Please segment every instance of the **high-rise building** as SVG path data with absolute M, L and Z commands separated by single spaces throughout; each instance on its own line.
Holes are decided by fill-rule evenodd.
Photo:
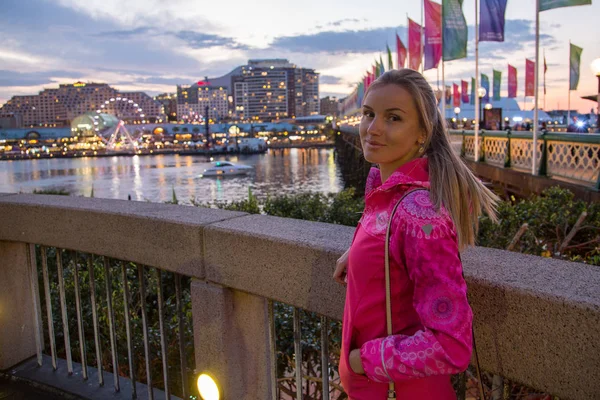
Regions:
M 312 69 L 300 68 L 284 59 L 267 59 L 263 60 L 249 60 L 248 64 L 238 67 L 225 76 L 211 79 L 205 79 L 190 86 L 178 86 L 177 105 L 178 115 L 185 116 L 188 120 L 193 118 L 196 114 L 204 114 L 204 108 L 207 104 L 213 113 L 208 116 L 213 119 L 221 118 L 225 115 L 247 120 L 272 120 L 314 115 L 319 114 L 319 88 L 318 84 L 319 74 Z M 220 91 L 226 91 L 225 97 Z
M 192 121 L 199 120 L 204 117 L 208 107 L 208 118 L 214 121 L 220 121 L 229 116 L 228 86 L 215 86 L 206 81 L 201 81 L 190 86 L 177 86 L 177 110 L 178 120 L 183 121 Z
M 338 116 L 339 112 L 339 100 L 335 97 L 330 97 L 328 96 L 320 99 L 320 115 L 327 115 Z
M 163 114 L 162 105 L 143 92 L 120 92 L 106 84 L 96 83 L 75 82 L 74 84 L 60 84 L 59 88 L 45 89 L 36 95 L 14 96 L 0 108 L 0 114 L 11 114 L 20 117 L 21 127 L 36 126 L 69 126 L 70 122 L 76 117 L 87 112 L 94 111 L 113 115 L 128 122 L 161 119 Z
M 177 121 L 177 93 L 163 93 L 154 97 L 154 100 L 160 103 L 163 107 L 164 113 L 167 118 L 167 120 L 172 121 Z

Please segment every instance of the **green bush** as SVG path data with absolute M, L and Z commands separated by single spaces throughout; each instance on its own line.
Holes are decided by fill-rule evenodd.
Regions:
M 518 242 L 515 250 L 522 253 L 565 259 L 593 264 L 600 265 L 600 203 L 590 203 L 574 199 L 573 193 L 568 190 L 557 187 L 553 187 L 546 190 L 539 196 L 517 201 L 513 198 L 509 201 L 500 203 L 498 207 L 500 224 L 495 224 L 487 217 L 483 217 L 480 222 L 480 229 L 478 237 L 478 246 L 506 249 L 509 244 L 519 229 L 524 223 L 528 223 L 528 229 Z M 575 228 L 575 234 L 569 242 L 565 240 L 574 228 L 577 221 L 584 211 L 587 214 L 581 225 Z

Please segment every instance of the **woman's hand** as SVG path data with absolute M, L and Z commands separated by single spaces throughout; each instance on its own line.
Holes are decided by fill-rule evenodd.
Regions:
M 354 373 L 359 374 L 364 374 L 365 372 L 362 365 L 362 361 L 360 355 L 360 349 L 355 349 L 350 352 L 349 357 L 349 361 L 350 367 Z
M 333 275 L 334 280 L 342 285 L 347 285 L 346 278 L 346 272 L 348 264 L 348 259 L 350 248 L 336 261 L 336 267 L 335 271 Z

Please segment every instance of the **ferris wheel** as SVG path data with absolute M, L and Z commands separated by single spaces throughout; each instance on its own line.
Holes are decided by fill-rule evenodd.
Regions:
M 105 113 L 106 114 L 111 114 L 123 121 L 139 121 L 143 123 L 145 122 L 145 115 L 143 109 L 136 103 L 132 100 L 125 97 L 116 96 L 104 101 L 96 111 L 97 114 Z

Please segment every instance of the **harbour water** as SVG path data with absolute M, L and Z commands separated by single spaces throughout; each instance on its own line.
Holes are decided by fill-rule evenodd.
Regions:
M 200 176 L 205 169 L 211 166 L 210 159 L 205 156 L 179 155 L 164 155 L 120 157 L 47 159 L 11 161 L 0 161 L 0 193 L 30 193 L 36 190 L 65 190 L 73 195 L 90 196 L 93 188 L 94 197 L 157 202 L 171 201 L 174 192 L 181 203 L 189 203 L 193 200 L 204 203 L 212 203 L 216 201 L 235 201 L 247 198 L 249 187 L 258 198 L 270 195 L 298 193 L 311 191 L 326 193 L 339 192 L 343 187 L 340 171 L 335 159 L 334 149 L 272 149 L 263 154 L 223 156 L 216 156 L 213 161 L 225 160 L 253 167 L 253 171 L 247 175 L 222 178 L 204 178 Z

